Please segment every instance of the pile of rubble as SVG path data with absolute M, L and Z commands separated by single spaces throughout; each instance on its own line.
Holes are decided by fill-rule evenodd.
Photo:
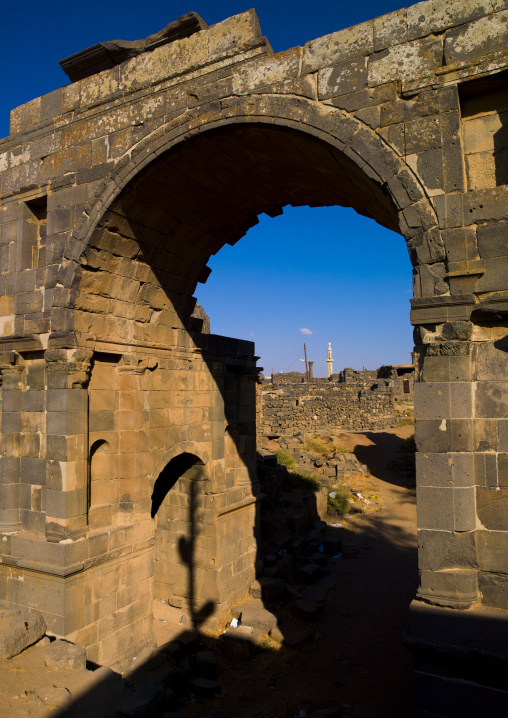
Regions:
M 298 470 L 312 473 L 326 482 L 339 483 L 345 483 L 356 474 L 368 474 L 368 468 L 359 462 L 355 454 L 345 451 L 333 451 L 326 454 L 309 451 L 305 449 L 306 441 L 306 436 L 303 431 L 296 430 L 291 434 L 286 434 L 279 437 L 276 444 L 281 448 L 286 449 L 294 456 Z M 266 458 L 273 450 L 274 444 L 262 439 L 260 446 L 259 453 Z M 328 435 L 329 432 L 317 432 L 322 435 Z

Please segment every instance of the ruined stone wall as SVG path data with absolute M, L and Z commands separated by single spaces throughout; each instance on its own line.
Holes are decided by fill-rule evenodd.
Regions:
M 327 386 L 292 384 L 262 391 L 258 422 L 258 433 L 263 436 L 289 434 L 297 430 L 308 432 L 315 430 L 338 428 L 349 430 L 372 429 L 380 429 L 397 425 L 393 401 L 392 389 L 387 386 L 376 388 L 328 383 Z
M 333 379 L 334 379 L 347 384 L 371 381 L 371 382 L 376 380 L 379 374 L 379 370 L 354 370 L 351 368 L 345 368 L 336 375 L 332 375 Z
M 281 383 L 289 383 L 287 382 L 296 383 L 302 383 L 306 381 L 306 375 L 297 371 L 292 372 L 278 373 L 272 373 L 270 379 L 273 385 Z

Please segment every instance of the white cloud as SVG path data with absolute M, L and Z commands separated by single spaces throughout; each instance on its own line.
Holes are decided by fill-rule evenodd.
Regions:
M 312 335 L 312 331 L 310 329 L 306 328 L 300 328 L 299 332 L 305 335 Z
M 255 333 L 254 332 L 250 332 L 249 335 L 249 336 L 254 337 L 255 335 Z

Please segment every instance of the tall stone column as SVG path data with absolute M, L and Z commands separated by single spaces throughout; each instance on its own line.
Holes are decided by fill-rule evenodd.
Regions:
M 0 355 L 1 390 L 2 394 L 0 451 L 2 458 L 0 464 L 0 533 L 8 533 L 17 531 L 21 529 L 20 511 L 20 448 L 22 383 L 24 366 L 15 364 L 16 355 L 13 351 Z
M 87 527 L 88 495 L 88 383 L 91 365 L 92 352 L 87 350 L 48 349 L 45 353 L 47 367 L 47 476 L 42 498 L 43 509 L 46 514 L 46 538 L 50 541 L 59 541 L 69 538 L 75 539 L 85 534 Z
M 456 608 L 467 608 L 480 598 L 476 552 L 476 496 L 474 418 L 474 345 L 470 340 L 473 326 L 467 321 L 445 325 L 438 340 L 417 346 L 417 380 L 414 387 L 416 425 L 415 430 L 417 449 L 416 461 L 420 586 L 418 597 L 429 603 Z M 459 340 L 442 341 L 449 336 L 460 336 Z

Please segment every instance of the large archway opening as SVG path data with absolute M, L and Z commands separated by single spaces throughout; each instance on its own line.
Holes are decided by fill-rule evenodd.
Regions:
M 196 134 L 158 153 L 136 173 L 131 166 L 125 176 L 131 178 L 115 196 L 89 234 L 74 285 L 74 328 L 81 341 L 93 341 L 100 352 L 118 352 L 122 357 L 113 389 L 119 394 L 119 405 L 138 407 L 138 432 L 143 432 L 143 446 L 133 434 L 130 444 L 120 437 L 117 462 L 121 469 L 120 482 L 128 488 L 132 522 L 150 519 L 151 500 L 148 477 L 157 478 L 156 466 L 179 445 L 178 453 L 200 457 L 210 477 L 203 498 L 203 539 L 208 547 L 204 565 L 196 565 L 194 609 L 213 604 L 218 612 L 243 595 L 255 577 L 256 545 L 256 505 L 259 488 L 256 475 L 255 357 L 253 344 L 200 334 L 193 317 L 196 284 L 205 282 L 210 272 L 206 262 L 226 244 L 234 245 L 257 222 L 260 214 L 276 217 L 287 207 L 348 207 L 398 233 L 401 214 L 412 202 L 397 174 L 400 169 L 409 174 L 385 145 L 379 147 L 386 178 L 373 169 L 377 155 L 367 165 L 359 153 L 343 152 L 339 140 L 276 124 L 237 122 Z M 177 524 L 187 508 L 171 504 L 173 527 L 188 541 L 188 523 Z M 423 232 L 417 208 L 411 217 L 412 227 L 404 226 L 406 240 L 417 236 L 421 245 Z M 106 429 L 92 438 L 115 444 Z M 182 595 L 172 587 L 161 598 L 166 601 Z M 356 128 L 365 134 L 365 148 L 372 139 L 366 128 Z M 417 264 L 418 242 L 410 257 Z M 400 193 L 396 198 L 393 189 L 398 181 Z M 414 201 L 422 197 L 415 189 Z M 155 584 L 163 586 L 164 577 Z
M 412 291 L 411 266 L 404 238 L 349 208 L 341 207 L 299 207 L 285 206 L 282 215 L 273 218 L 260 214 L 259 221 L 234 247 L 226 246 L 208 262 L 212 272 L 206 284 L 196 288 L 197 301 L 211 319 L 208 332 L 253 341 L 267 380 L 275 373 L 304 372 L 304 342 L 315 378 L 327 376 L 327 348 L 330 341 L 333 352 L 333 371 L 336 375 L 345 367 L 374 370 L 384 365 L 405 365 L 411 363 L 412 331 L 408 318 Z M 231 297 L 240 297 L 240 301 L 231 302 Z
M 372 170 L 364 163 L 362 170 L 353 160 L 329 143 L 301 131 L 265 124 L 236 124 L 200 134 L 162 154 L 134 177 L 103 215 L 81 259 L 82 269 L 80 289 L 97 293 L 109 303 L 107 312 L 95 298 L 96 309 L 83 297 L 78 298 L 76 308 L 88 312 L 112 313 L 125 320 L 124 325 L 136 340 L 155 340 L 162 327 L 187 325 L 195 303 L 192 296 L 197 283 L 206 281 L 209 273 L 206 263 L 224 244 L 234 244 L 256 223 L 259 214 L 278 215 L 284 206 L 346 206 L 390 229 L 399 231 L 398 210 L 386 185 L 371 179 Z
M 144 351 L 194 348 L 204 359 L 209 373 L 215 373 L 218 355 L 229 352 L 232 347 L 215 345 L 215 359 L 208 358 L 196 336 L 190 341 L 186 332 L 196 328 L 192 315 L 196 304 L 194 293 L 198 282 L 205 282 L 210 272 L 206 262 L 226 244 L 234 245 L 257 222 L 260 214 L 276 217 L 287 207 L 350 207 L 388 229 L 398 232 L 401 216 L 407 238 L 412 242 L 411 257 L 415 265 L 421 245 L 426 250 L 418 211 L 404 219 L 411 201 L 396 173 L 403 168 L 395 154 L 360 124 L 338 115 L 326 119 L 327 126 L 341 135 L 355 133 L 350 143 L 358 151 L 344 150 L 340 139 L 313 131 L 267 122 L 226 124 L 194 135 L 166 149 L 164 144 L 150 155 L 155 158 L 135 174 L 131 168 L 126 176 L 133 176 L 103 212 L 80 258 L 80 269 L 75 281 L 74 327 L 81 339 L 105 346 L 122 345 Z M 170 424 L 173 431 L 149 440 L 148 454 L 155 452 L 155 460 L 175 441 L 183 441 L 176 428 L 192 420 L 193 430 L 185 428 L 185 438 L 199 436 L 204 420 L 210 418 L 208 399 L 196 393 L 193 398 L 175 395 L 172 416 L 159 417 L 162 426 Z M 255 464 L 255 446 L 252 439 L 239 440 L 242 410 L 249 421 L 254 421 L 252 408 L 239 410 L 239 376 L 234 380 L 213 379 L 221 392 L 227 424 L 231 426 L 241 458 L 240 483 L 247 484 Z M 129 499 L 142 510 L 148 498 L 143 475 L 136 475 L 130 483 Z M 206 377 L 189 384 L 187 374 L 171 387 L 173 391 L 205 388 Z M 205 432 L 206 440 L 224 442 L 224 425 L 218 430 L 222 438 Z M 242 356 L 253 355 L 253 347 L 236 347 Z M 184 404 L 195 408 L 192 419 L 182 413 Z M 123 380 L 123 386 L 138 387 L 141 380 Z M 107 436 L 97 435 L 94 440 L 109 440 Z M 231 303 L 241 301 L 240 297 L 231 297 Z M 140 408 L 146 401 L 142 396 L 138 401 Z M 224 447 L 217 452 L 217 459 L 223 455 Z M 233 390 L 228 386 L 231 381 L 237 382 Z M 158 361 L 150 359 L 152 370 Z M 412 195 L 420 196 L 413 186 Z

